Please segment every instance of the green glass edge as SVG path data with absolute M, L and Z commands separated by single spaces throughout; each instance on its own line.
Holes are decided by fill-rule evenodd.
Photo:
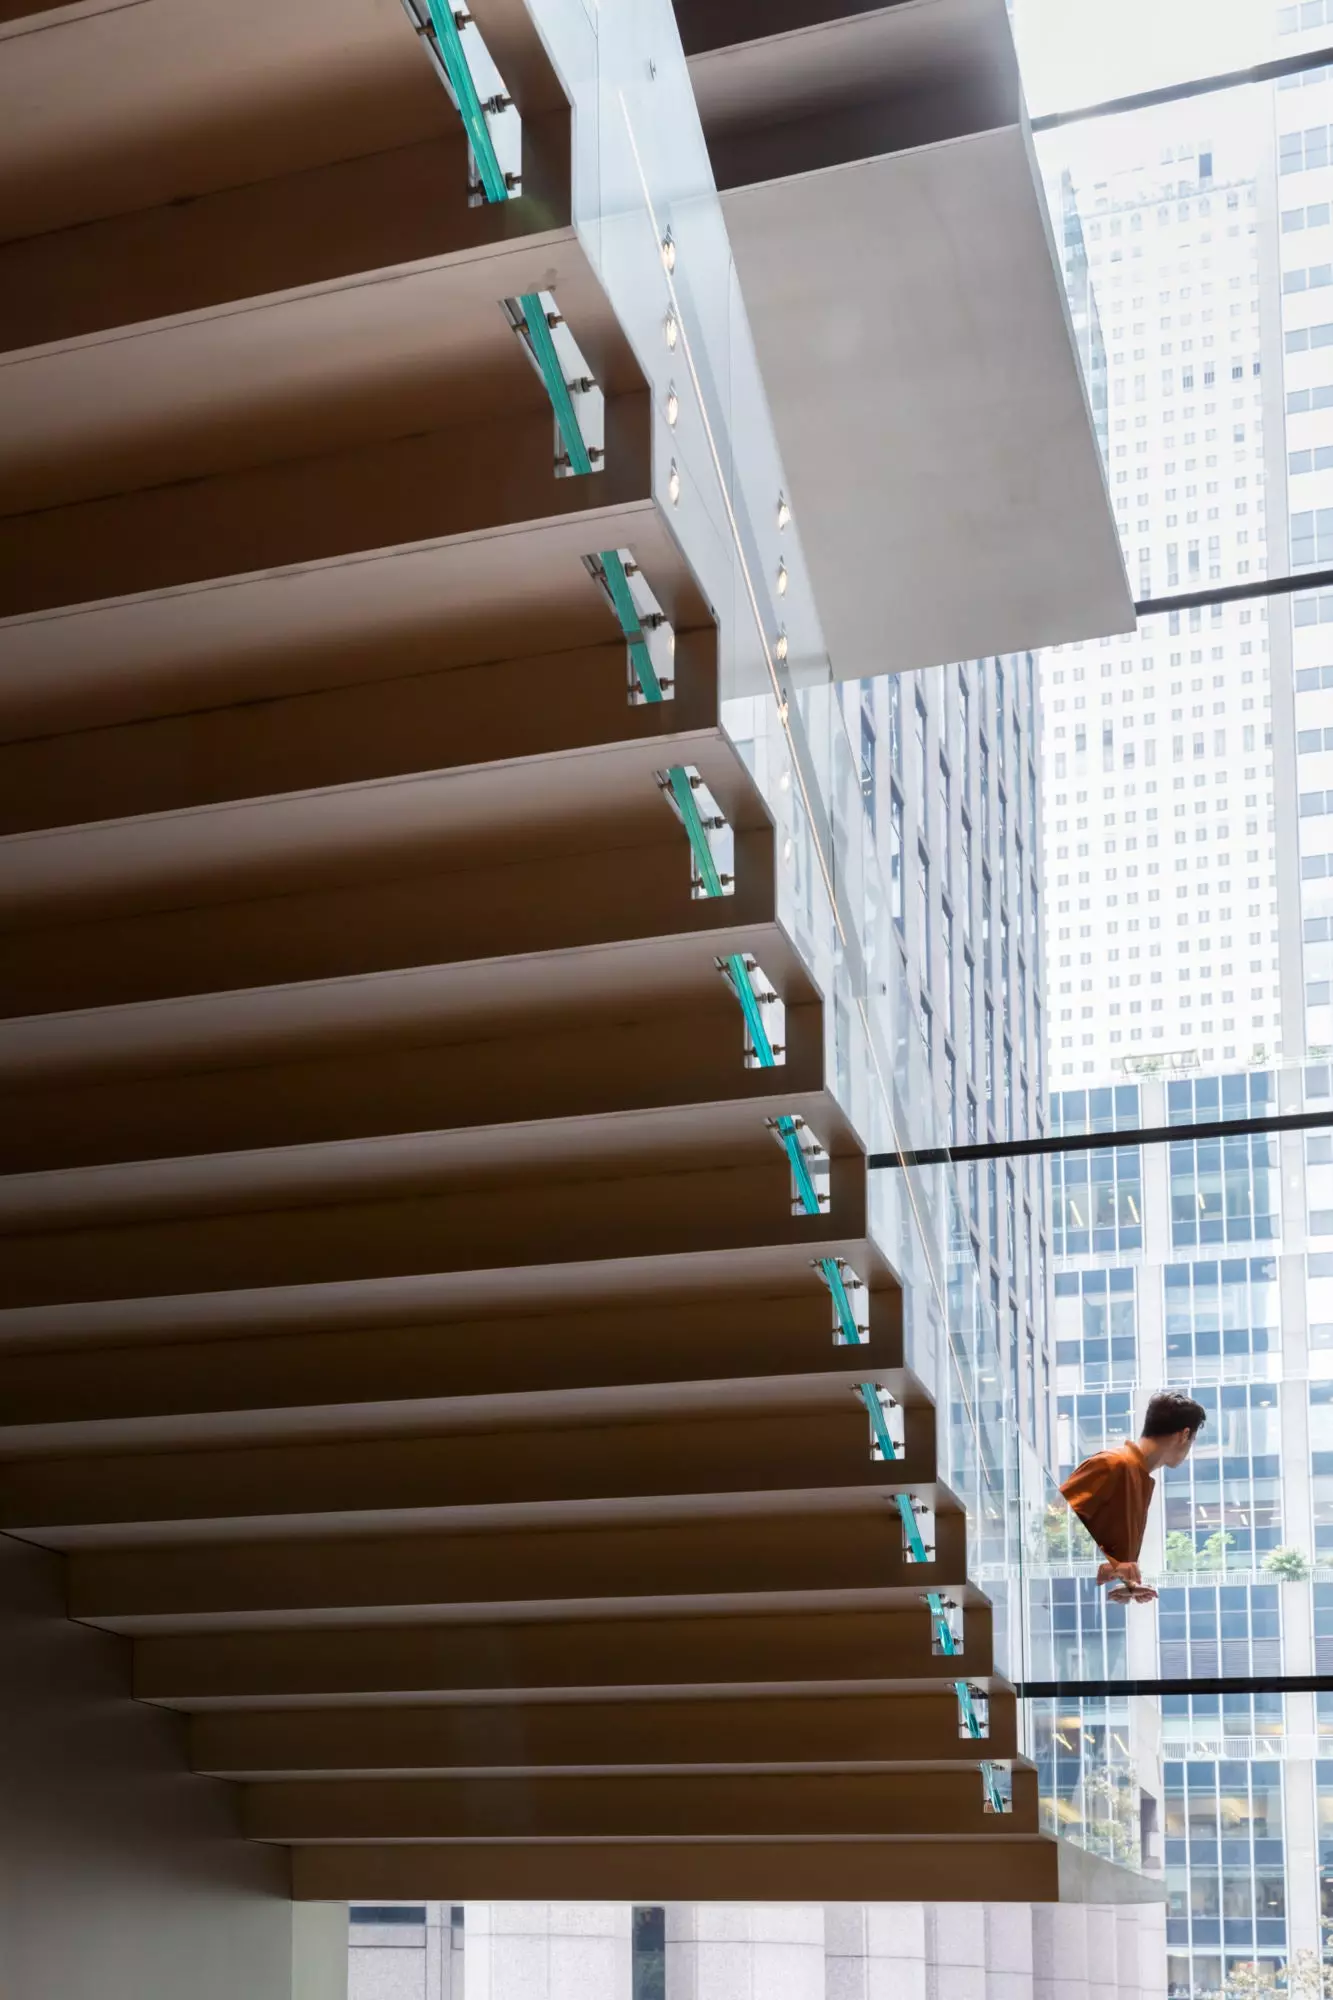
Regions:
M 706 896 L 717 897 L 722 895 L 722 882 L 708 844 L 706 832 L 694 796 L 689 777 L 684 767 L 674 766 L 668 772 L 669 783 L 687 833 Z
M 914 1561 L 925 1563 L 928 1559 L 915 1514 L 912 1509 L 910 1497 L 906 1493 L 894 1496 L 902 1521 L 905 1535 Z
M 857 1345 L 865 1344 L 849 1300 L 841 1270 L 835 1258 L 819 1259 L 816 1267 L 833 1297 L 842 1336 L 842 1344 Z
M 599 557 L 621 628 L 629 646 L 630 656 L 641 690 L 647 702 L 660 702 L 664 697 L 642 631 L 641 622 L 631 594 L 622 559 L 616 551 L 600 551 Z
M 485 198 L 491 204 L 509 199 L 509 189 L 497 158 L 452 10 L 445 0 L 427 0 L 428 10 L 441 56 L 455 94 L 476 162 Z
M 884 1460 L 889 1461 L 896 1460 L 898 1456 L 875 1385 L 871 1383 L 859 1383 L 857 1390 L 869 1416 L 875 1439 Z
M 818 1197 L 793 1119 L 790 1115 L 782 1115 L 777 1122 L 777 1130 L 790 1162 L 801 1206 L 807 1214 L 817 1215 L 820 1211 Z
M 741 1006 L 760 1067 L 776 1067 L 776 1057 L 763 1022 L 761 1012 L 743 955 L 731 954 L 725 962 L 728 980 Z
M 941 1594 L 934 1592 L 926 1593 L 926 1601 L 931 1613 L 940 1647 L 941 1653 L 952 1657 L 958 1650 L 948 1619 Z
M 519 295 L 518 302 L 526 324 L 534 355 L 542 375 L 569 461 L 572 472 L 579 475 L 592 473 L 592 462 L 580 429 L 568 385 L 564 378 L 550 330 L 545 309 L 537 293 Z

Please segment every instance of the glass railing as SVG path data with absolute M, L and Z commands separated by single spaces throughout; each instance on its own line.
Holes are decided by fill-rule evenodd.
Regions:
M 574 107 L 574 218 L 584 247 L 637 354 L 652 397 L 654 495 L 717 614 L 722 722 L 774 819 L 778 914 L 822 995 L 828 1088 L 869 1152 L 929 1153 L 946 1147 L 951 1135 L 897 944 L 892 902 L 864 801 L 842 700 L 823 642 L 690 82 L 667 0 L 630 0 L 600 12 L 569 0 L 530 0 L 530 11 Z M 993 1597 L 996 1669 L 1020 1680 L 1033 1653 L 1033 1606 L 1040 1626 L 1050 1549 L 1028 1518 L 1048 1503 L 1041 1472 L 1018 1436 L 997 1318 L 982 1289 L 955 1169 L 944 1160 L 869 1175 L 868 1230 L 902 1281 L 905 1362 L 935 1399 L 938 1475 L 968 1512 L 972 1570 Z M 670 637 L 629 551 L 592 548 L 585 559 L 606 590 L 627 643 L 631 701 L 670 699 Z M 559 296 L 528 294 L 510 302 L 512 323 L 548 388 L 558 443 L 558 470 L 592 478 L 600 468 L 559 342 Z M 730 830 L 691 767 L 676 765 L 658 778 L 690 846 L 696 897 L 727 894 Z M 517 181 L 488 156 L 488 135 L 506 93 L 469 92 L 452 68 L 476 33 L 448 35 L 440 37 L 484 200 L 508 199 Z M 754 1065 L 777 1068 L 772 1001 L 753 960 L 737 954 L 723 961 Z M 793 1116 L 778 1116 L 773 1130 L 791 1165 L 795 1209 L 813 1216 L 826 1210 L 828 1181 L 821 1139 Z M 856 1276 L 837 1258 L 812 1259 L 829 1291 L 839 1338 L 860 1345 Z M 904 1450 L 893 1401 L 869 1381 L 859 1385 L 875 1456 L 891 1463 Z M 986 1697 L 963 1675 L 955 1682 L 961 1734 L 986 1741 Z M 936 1653 L 967 1659 L 946 1600 L 927 1592 Z M 1051 1828 L 1097 1847 L 1099 1815 L 1066 1804 L 1047 1813 Z M 920 1503 L 895 1495 L 908 1560 L 930 1561 Z M 980 1773 L 989 1810 L 1007 1809 L 1009 1770 L 983 1760 Z
M 1110 1862 L 1158 1873 L 1161 1857 L 1144 1837 L 1143 1800 L 1161 1797 L 1161 1715 L 1158 1701 L 1126 1694 L 1025 1696 L 1019 1703 L 1019 1746 L 1037 1767 L 1042 1819 L 1047 1830 Z M 1013 1625 L 1018 1685 L 1122 1681 L 1130 1672 L 1130 1645 L 1151 1644 L 1150 1613 L 1110 1601 L 1095 1582 L 1100 1553 L 1030 1448 L 1023 1446 L 1020 1473 L 1021 1558 L 993 1582 L 987 1570 L 978 1579 L 1009 1606 Z
M 870 1151 L 916 1151 L 944 1145 L 948 1129 L 898 952 L 889 893 L 864 805 L 853 747 L 815 610 L 694 99 L 669 8 L 652 0 L 591 13 L 567 0 L 533 0 L 531 11 L 575 108 L 574 211 L 582 242 L 634 347 L 653 396 L 654 492 L 719 619 L 722 720 L 774 817 L 779 915 L 823 993 L 826 1075 L 840 1105 Z M 977 1521 L 1002 1529 L 1006 1478 L 998 1333 L 982 1303 L 949 1167 L 934 1166 L 872 1176 L 869 1229 L 904 1281 L 906 1361 L 932 1392 L 940 1412 L 940 1472 Z M 661 695 L 642 629 L 643 589 L 633 589 L 618 550 L 598 555 L 644 700 Z M 708 826 L 684 769 L 666 775 L 695 860 L 696 893 L 717 894 L 731 885 L 717 857 L 720 815 Z M 577 463 L 576 419 L 537 314 L 533 353 L 549 382 L 553 410 L 571 462 Z M 754 997 L 731 968 L 752 1051 L 768 1046 Z M 799 1178 L 794 1133 L 778 1131 Z

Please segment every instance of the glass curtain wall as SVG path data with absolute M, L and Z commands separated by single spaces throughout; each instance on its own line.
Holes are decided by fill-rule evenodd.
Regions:
M 1168 10 L 1123 0 L 1013 0 L 1015 30 L 1093 411 L 1104 414 L 1107 485 L 1139 614 L 1135 631 L 1053 650 L 1039 658 L 1049 1130 L 1059 1136 L 1143 1134 L 1139 1142 L 1057 1155 L 1050 1164 L 1057 1459 L 1061 1469 L 1135 1430 L 1152 1390 L 1178 1386 L 1202 1401 L 1209 1419 L 1188 1465 L 1161 1477 L 1144 1557 L 1161 1591 L 1156 1608 L 1122 1612 L 1095 1599 L 1089 1564 L 1066 1539 L 1050 1580 L 1064 1677 L 1258 1678 L 1326 1672 L 1333 1661 L 1333 1126 L 1231 1132 L 1191 1128 L 1333 1114 L 1333 411 L 1333 10 L 1322 1 L 1180 0 Z M 1114 1739 L 1141 1780 L 1139 1836 L 1168 1877 L 1169 1991 L 1180 1996 L 1324 1992 L 1333 1973 L 1333 1697 L 1262 1690 L 1060 1702 L 1033 1720 L 1054 1811 L 1115 1783 Z

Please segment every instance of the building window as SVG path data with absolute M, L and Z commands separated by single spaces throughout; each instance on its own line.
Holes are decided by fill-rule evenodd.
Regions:
M 1280 1430 L 1277 1384 L 1196 1385 L 1193 1392 L 1209 1416 L 1186 1463 L 1161 1474 L 1168 1567 L 1251 1570 L 1281 1539 Z
M 1070 1256 L 1143 1248 L 1142 1153 L 1138 1147 L 1123 1147 L 1101 1151 L 1054 1155 L 1050 1161 L 1055 1255 Z M 1057 1133 L 1133 1129 L 1139 1122 L 1139 1093 L 1136 1085 L 1123 1085 L 1087 1091 L 1056 1092 L 1052 1099 L 1052 1129 Z
M 1057 1369 L 1072 1371 L 1072 1379 L 1082 1388 L 1089 1390 L 1116 1383 L 1133 1383 L 1137 1377 L 1137 1345 L 1135 1273 L 1131 1267 L 1056 1273 L 1055 1284 L 1055 1324 Z M 1070 1379 L 1061 1373 L 1060 1382 Z
M 1170 1264 L 1164 1271 L 1167 1378 L 1182 1385 L 1227 1376 L 1248 1378 L 1277 1369 L 1281 1346 L 1276 1258 L 1257 1257 Z
M 1210 1954 L 1193 1960 L 1193 1990 L 1200 1991 L 1209 1978 L 1222 1988 L 1222 1952 L 1226 1950 L 1228 1975 L 1263 1952 L 1283 1954 L 1286 1944 L 1282 1783 L 1281 1763 L 1169 1759 L 1163 1768 L 1168 1900 L 1167 1945 Z

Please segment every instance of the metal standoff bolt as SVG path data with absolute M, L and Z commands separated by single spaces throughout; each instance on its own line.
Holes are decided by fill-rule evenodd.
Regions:
M 771 1044 L 771 1051 L 775 1056 L 785 1054 L 785 1045 L 781 1044 Z
M 719 877 L 719 882 L 724 886 L 733 883 L 734 877 L 730 874 L 723 873 Z
M 547 312 L 546 317 L 548 327 L 552 328 L 556 328 L 565 324 L 564 317 L 557 312 Z
M 521 186 L 521 175 L 514 172 L 505 172 L 504 179 L 506 188 L 512 191 Z
M 592 377 L 584 375 L 570 381 L 567 386 L 571 393 L 582 394 L 588 393 L 596 386 Z
M 472 16 L 463 10 L 455 10 L 453 16 L 456 27 L 461 30 L 472 24 Z
M 496 115 L 511 107 L 514 101 L 512 97 L 503 93 L 497 93 L 485 101 L 482 107 L 485 112 L 492 115 Z

